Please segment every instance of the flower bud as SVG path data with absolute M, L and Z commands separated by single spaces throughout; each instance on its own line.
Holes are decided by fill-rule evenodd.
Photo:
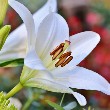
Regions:
M 0 50 L 1 50 L 6 40 L 11 29 L 11 26 L 10 25 L 6 25 L 0 29 Z

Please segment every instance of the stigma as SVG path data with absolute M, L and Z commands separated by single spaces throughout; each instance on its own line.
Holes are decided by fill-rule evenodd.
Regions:
M 59 67 L 59 66 L 63 67 L 69 63 L 73 58 L 73 56 L 71 56 L 72 51 L 71 53 L 71 51 L 65 53 L 65 50 L 69 47 L 70 43 L 70 41 L 65 40 L 65 43 L 62 43 L 53 50 L 50 54 L 52 56 L 52 60 L 58 60 L 55 65 L 55 67 Z

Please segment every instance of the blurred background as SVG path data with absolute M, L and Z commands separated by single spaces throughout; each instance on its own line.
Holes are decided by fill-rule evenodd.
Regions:
M 91 30 L 89 31 L 94 31 L 100 34 L 101 38 L 101 40 L 97 47 L 93 50 L 93 51 L 85 60 L 80 63 L 80 66 L 90 69 L 98 73 L 108 80 L 110 83 L 110 0 L 58 0 L 58 13 L 62 15 L 66 20 L 69 26 L 71 36 L 80 32 Z M 19 99 L 23 106 L 23 110 L 48 110 L 52 110 L 50 106 L 45 103 L 45 100 L 50 100 L 54 102 L 59 103 L 61 99 L 62 95 L 62 94 L 53 93 L 45 91 L 46 90 L 36 89 L 25 89 L 14 96 Z M 19 79 L 22 68 L 23 67 L 18 67 L 16 68 L 0 68 L 0 91 L 4 91 L 7 92 L 17 84 Z M 87 107 L 90 106 L 96 110 L 110 110 L 110 96 L 108 96 L 102 93 L 94 91 L 76 90 L 81 93 L 85 96 L 88 101 L 88 103 Z M 7 14 L 5 21 L 5 24 L 10 24 L 12 27 L 12 31 L 18 27 L 22 22 L 20 18 L 12 8 L 9 8 Z M 29 10 L 33 13 L 37 11 L 46 1 L 47 0 L 17 0 L 19 1 L 29 8 Z M 66 94 L 63 104 L 64 105 L 68 104 L 70 102 L 76 100 L 70 95 Z M 77 105 L 76 110 L 81 110 L 83 109 L 78 106 L 80 105 Z

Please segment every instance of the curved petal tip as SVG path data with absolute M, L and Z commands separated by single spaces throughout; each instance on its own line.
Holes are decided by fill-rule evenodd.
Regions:
M 101 41 L 99 40 L 101 39 L 99 34 L 95 32 L 91 31 L 85 31 L 88 32 L 90 34 L 92 34 L 92 36 L 96 37 L 97 42 Z
M 76 92 L 72 92 L 72 93 L 77 100 L 78 102 L 81 106 L 85 106 L 87 103 L 87 102 L 84 96 Z

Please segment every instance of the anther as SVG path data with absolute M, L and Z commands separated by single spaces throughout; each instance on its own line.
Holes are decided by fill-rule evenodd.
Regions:
M 61 55 L 60 58 L 67 57 L 71 55 L 71 54 L 70 50 L 69 52 L 67 52 Z
M 65 47 L 64 46 L 64 43 L 62 43 L 54 49 L 50 54 L 50 55 L 54 55 L 56 52 L 57 51 L 61 48 Z
M 59 59 L 59 60 L 55 65 L 55 67 L 57 67 L 63 63 L 66 59 L 68 57 L 63 57 Z
M 54 56 L 53 54 L 52 60 L 55 60 L 58 55 L 63 51 L 63 47 L 59 49 L 60 50 L 55 51 Z
M 63 67 L 70 62 L 73 58 L 73 56 L 70 56 L 66 61 L 61 64 L 61 67 Z

